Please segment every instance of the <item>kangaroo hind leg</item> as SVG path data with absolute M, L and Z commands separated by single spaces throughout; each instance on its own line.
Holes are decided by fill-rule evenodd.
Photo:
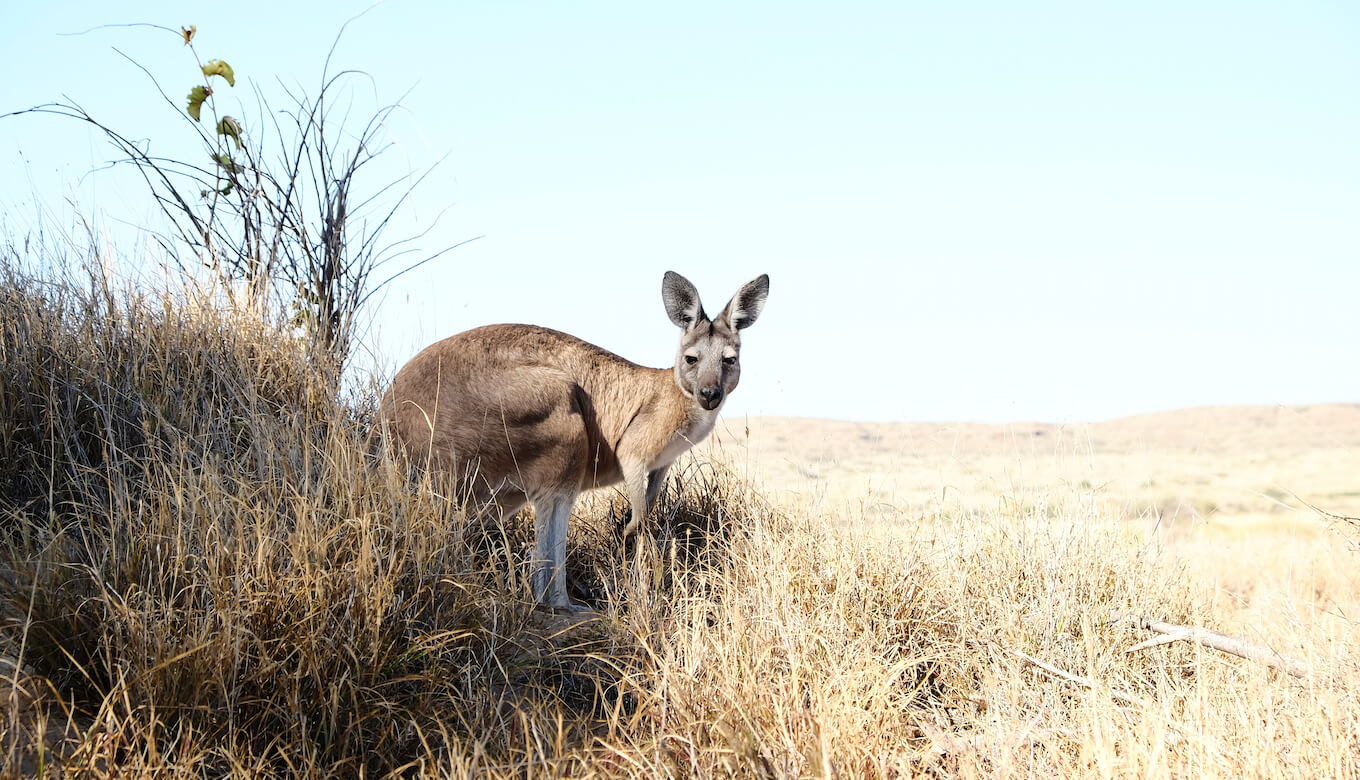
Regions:
M 575 496 L 558 495 L 539 498 L 534 501 L 535 513 L 535 549 L 532 580 L 534 594 L 539 603 L 559 609 L 573 610 L 584 609 L 571 603 L 567 593 L 566 578 L 566 543 L 569 519 Z

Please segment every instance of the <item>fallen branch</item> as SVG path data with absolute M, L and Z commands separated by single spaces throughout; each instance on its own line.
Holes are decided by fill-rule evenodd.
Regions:
M 1049 673 L 1066 680 L 1093 690 L 1097 688 L 1095 682 L 1087 678 L 1073 674 L 1053 665 L 1028 655 L 1018 650 L 1011 649 L 1011 652 L 1017 657 L 1032 664 Z M 1141 705 L 1140 700 L 1111 688 L 1110 692 L 1111 697 L 1126 704 L 1135 705 Z
M 1282 654 L 1269 647 L 1201 627 L 1185 626 L 1139 617 L 1126 617 L 1125 622 L 1138 628 L 1164 635 L 1131 647 L 1127 652 L 1132 653 L 1160 644 L 1183 640 L 1193 641 L 1210 648 L 1241 657 L 1300 678 L 1312 677 L 1310 668 L 1301 661 Z
M 1009 651 L 1017 657 L 1049 673 L 1092 690 L 1098 690 L 1094 680 L 1074 674 L 1015 649 Z M 1114 708 L 1116 712 L 1120 713 L 1128 723 L 1135 724 L 1141 720 L 1142 714 L 1153 710 L 1146 702 L 1136 697 L 1111 688 L 1109 691 L 1111 698 L 1135 709 Z M 1184 736 L 1178 728 L 1169 724 L 1166 728 L 1169 737 L 1179 740 Z

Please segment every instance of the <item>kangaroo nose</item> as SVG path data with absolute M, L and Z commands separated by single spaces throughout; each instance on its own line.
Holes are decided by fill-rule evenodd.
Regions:
M 699 392 L 701 400 L 707 403 L 714 403 L 722 398 L 723 391 L 721 387 L 710 387 L 708 388 L 702 388 Z

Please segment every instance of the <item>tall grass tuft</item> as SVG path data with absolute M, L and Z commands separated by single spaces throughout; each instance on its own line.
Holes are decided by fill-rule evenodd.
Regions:
M 3 528 L 3 650 L 52 688 L 72 715 L 65 746 L 48 746 L 77 765 L 146 767 L 188 760 L 213 772 L 245 767 L 288 773 L 305 769 L 326 773 L 391 772 L 421 757 L 431 761 L 464 741 L 497 760 L 523 749 L 513 730 L 564 727 L 547 709 L 517 704 L 527 721 L 509 716 L 507 701 L 567 701 L 560 680 L 596 663 L 589 652 L 555 653 L 546 664 L 518 564 L 524 553 L 514 536 L 464 535 L 462 515 L 428 481 L 413 486 L 399 465 L 365 457 L 363 409 L 337 400 L 302 340 L 284 324 L 173 293 L 152 295 L 27 274 L 11 250 L 0 283 L 0 518 Z

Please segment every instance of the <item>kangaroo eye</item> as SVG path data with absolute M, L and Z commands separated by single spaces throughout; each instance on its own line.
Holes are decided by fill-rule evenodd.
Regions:
M 723 364 L 730 366 L 736 364 L 737 359 L 734 355 L 729 357 L 724 357 L 722 360 Z
M 697 356 L 691 355 L 685 355 L 684 358 L 687 364 L 692 365 L 698 362 Z

